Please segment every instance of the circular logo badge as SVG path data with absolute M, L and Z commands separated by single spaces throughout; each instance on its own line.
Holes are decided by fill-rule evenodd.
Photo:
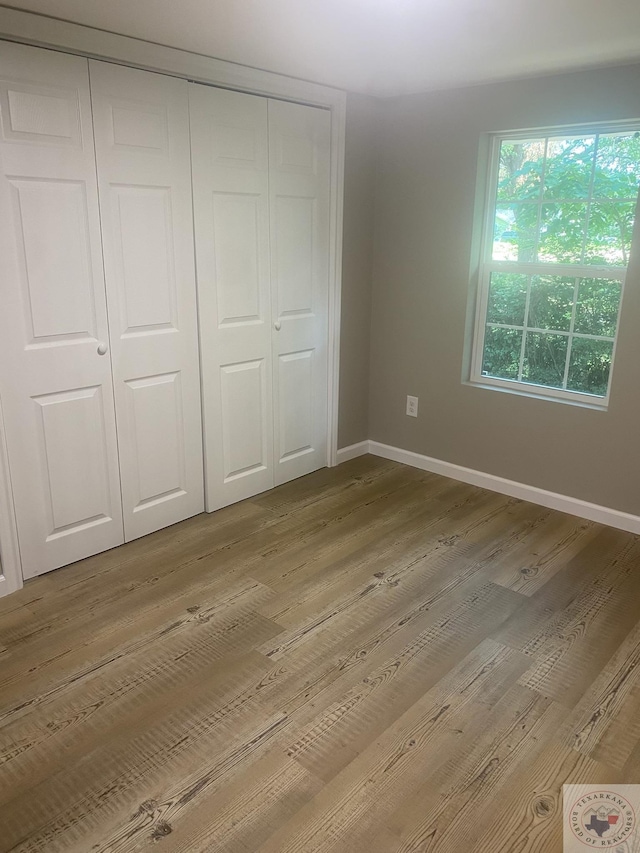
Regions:
M 572 807 L 569 818 L 572 832 L 586 847 L 606 847 L 623 842 L 633 833 L 636 823 L 636 816 L 633 808 L 626 798 L 614 792 L 603 790 L 598 790 L 584 795 Z

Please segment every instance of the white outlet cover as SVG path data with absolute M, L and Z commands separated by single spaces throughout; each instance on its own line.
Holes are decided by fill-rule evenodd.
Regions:
M 408 395 L 407 398 L 406 413 L 408 416 L 417 417 L 418 415 L 418 397 Z

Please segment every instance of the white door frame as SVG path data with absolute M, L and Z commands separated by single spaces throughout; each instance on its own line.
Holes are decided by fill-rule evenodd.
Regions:
M 156 45 L 139 39 L 110 33 L 24 11 L 0 7 L 0 38 L 108 61 L 184 78 L 193 81 L 325 108 L 331 110 L 331 163 L 328 382 L 328 441 L 327 466 L 337 465 L 339 348 L 340 334 L 343 192 L 346 106 L 346 93 L 337 89 L 192 53 L 178 49 Z M 12 523 L 13 507 L 4 506 L 11 496 L 7 495 L 8 473 L 3 448 L 2 424 L 0 420 L 0 537 L 6 582 L 0 581 L 0 595 L 21 586 L 21 572 L 15 527 Z M 9 520 L 1 524 L 2 517 Z
M 0 596 L 13 592 L 22 587 L 23 581 L 15 515 L 12 493 L 1 401 L 0 402 Z

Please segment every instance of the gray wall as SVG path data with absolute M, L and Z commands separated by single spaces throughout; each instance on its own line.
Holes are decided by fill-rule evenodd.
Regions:
M 607 412 L 468 386 L 462 383 L 479 143 L 484 132 L 625 118 L 640 118 L 640 65 L 635 65 L 392 99 L 380 102 L 372 304 L 369 438 L 539 487 L 640 515 L 640 234 L 628 272 L 610 406 Z M 371 194 L 358 181 L 365 176 L 353 151 L 347 165 L 357 173 L 349 177 L 352 197 L 357 184 L 358 208 L 365 208 Z M 351 324 L 362 316 L 366 303 L 364 282 L 352 271 L 362 305 L 348 305 L 347 320 Z M 351 223 L 345 269 L 354 250 L 362 271 L 367 238 L 360 232 L 356 247 L 349 245 L 357 226 Z M 407 393 L 421 398 L 418 420 L 404 414 Z M 349 441 L 360 434 L 351 417 Z M 358 377 L 364 370 L 364 360 L 359 356 Z M 345 346 L 342 363 L 352 357 Z
M 341 324 L 340 387 L 338 448 L 369 439 L 368 411 L 369 402 L 371 295 L 374 213 L 376 117 L 376 100 L 365 96 L 349 95 L 347 103 L 344 204 L 343 265 Z

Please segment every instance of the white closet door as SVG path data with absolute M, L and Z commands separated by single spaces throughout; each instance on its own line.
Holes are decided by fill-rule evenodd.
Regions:
M 268 106 L 269 116 L 271 277 L 274 408 L 275 484 L 280 484 L 322 467 L 327 464 L 328 330 L 329 190 L 330 186 L 330 112 L 316 108 L 270 100 Z
M 90 60 L 90 70 L 116 407 L 125 532 L 128 541 L 203 511 L 202 430 L 193 238 L 187 82 L 170 77 Z
M 267 99 L 191 84 L 190 91 L 195 228 L 204 394 L 207 507 L 208 512 L 273 487 L 271 344 L 271 313 L 269 283 L 269 236 Z
M 110 357 L 106 349 L 108 338 L 87 65 L 86 59 L 4 42 L 0 44 L 0 307 L 0 386 L 24 576 L 30 577 L 122 543 L 123 534 Z

